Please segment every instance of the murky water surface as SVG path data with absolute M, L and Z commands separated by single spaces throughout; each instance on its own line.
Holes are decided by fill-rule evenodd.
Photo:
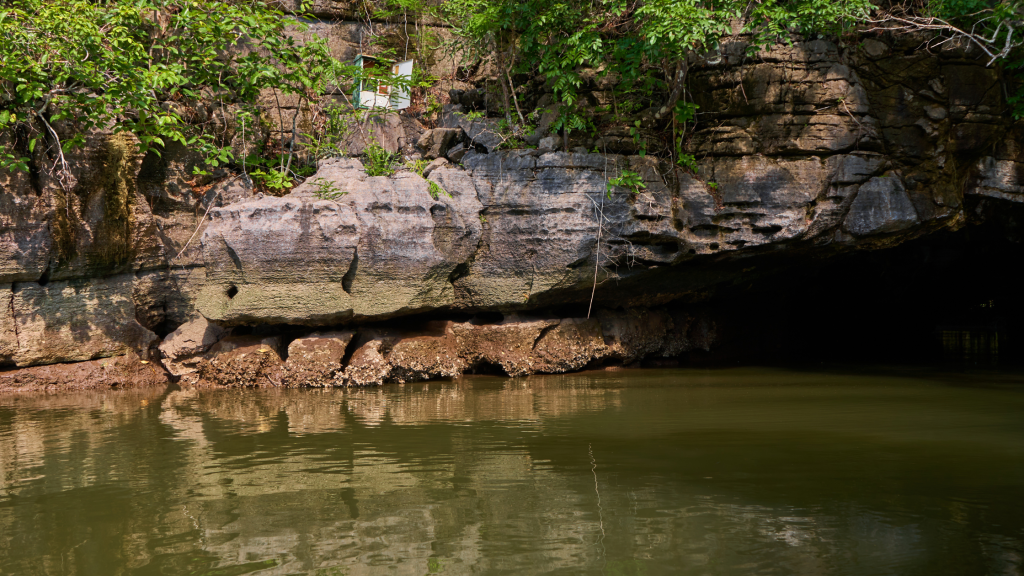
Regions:
M 1024 567 L 1024 382 L 990 374 L 931 377 L 918 373 L 875 375 L 744 369 L 711 371 L 649 370 L 514 379 L 484 378 L 356 391 L 137 391 L 0 397 L 0 575 L 213 575 L 654 574 L 1020 574 Z

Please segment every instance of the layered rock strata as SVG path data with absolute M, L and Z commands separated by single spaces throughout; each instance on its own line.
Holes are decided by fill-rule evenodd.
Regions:
M 439 377 L 481 369 L 517 374 L 565 370 L 683 352 L 670 336 L 680 323 L 666 320 L 663 332 L 646 325 L 619 339 L 607 315 L 646 312 L 671 318 L 686 306 L 658 313 L 666 303 L 699 300 L 717 286 L 770 268 L 776 255 L 827 256 L 841 251 L 886 248 L 935 231 L 959 228 L 982 212 L 967 209 L 980 203 L 1018 203 L 1024 196 L 1024 163 L 1019 124 L 1009 122 L 997 73 L 954 46 L 934 54 L 912 50 L 917 41 L 868 39 L 853 47 L 817 40 L 750 55 L 741 41 L 725 43 L 720 60 L 694 64 L 691 74 L 700 122 L 688 139 L 699 168 L 695 173 L 650 156 L 629 155 L 634 139 L 612 128 L 574 151 L 500 150 L 488 122 L 453 115 L 445 119 L 456 138 L 423 141 L 428 155 L 459 154 L 456 162 L 437 161 L 425 175 L 401 169 L 392 177 L 369 177 L 356 159 L 328 159 L 310 181 L 282 198 L 255 196 L 244 178 L 230 174 L 193 178 L 194 156 L 181 148 L 140 159 L 125 137 L 96 132 L 84 148 L 69 155 L 70 177 L 58 180 L 44 151 L 36 151 L 37 174 L 0 173 L 0 367 L 89 360 L 135 352 L 155 359 L 158 339 L 200 315 L 207 326 L 190 335 L 172 334 L 160 349 L 172 373 L 236 386 L 255 379 L 282 385 L 357 384 Z M 395 148 L 413 143 L 423 129 L 412 118 L 395 116 L 381 125 Z M 395 333 L 381 323 L 424 314 L 449 321 L 415 333 Z M 232 328 L 259 332 L 258 343 L 212 345 Z M 609 188 L 609 181 L 627 170 L 640 174 L 644 186 Z M 596 104 L 608 100 L 607 87 L 595 80 L 586 96 Z M 616 340 L 646 353 L 614 352 Z M 322 187 L 345 194 L 332 200 L 320 199 Z M 499 324 L 464 319 L 506 316 Z M 595 316 L 585 319 L 593 292 Z

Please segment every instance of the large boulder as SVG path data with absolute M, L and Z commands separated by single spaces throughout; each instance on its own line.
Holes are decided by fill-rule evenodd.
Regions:
M 307 336 L 296 339 L 289 344 L 287 360 L 282 370 L 282 384 L 291 387 L 325 387 L 343 384 L 342 373 L 344 369 L 343 361 L 350 343 L 355 335 L 354 331 L 333 331 L 331 332 L 315 332 Z
M 422 152 L 423 157 L 427 159 L 433 159 L 447 156 L 450 150 L 458 144 L 468 141 L 466 135 L 462 128 L 436 128 L 427 131 L 421 135 L 416 145 Z
M 221 324 L 269 323 L 323 325 L 370 318 L 384 318 L 442 307 L 456 302 L 451 277 L 458 266 L 470 257 L 478 245 L 481 229 L 480 206 L 473 183 L 452 168 L 439 168 L 431 174 L 432 179 L 451 174 L 441 182 L 447 193 L 432 197 L 426 180 L 410 172 L 400 172 L 393 177 L 368 177 L 358 161 L 342 159 L 324 164 L 313 181 L 322 179 L 344 194 L 335 200 L 319 200 L 312 185 L 303 185 L 284 198 L 268 197 L 210 210 L 211 222 L 202 239 L 207 281 L 197 301 L 201 314 Z
M 183 324 L 165 338 L 158 348 L 161 353 L 163 364 L 172 375 L 179 376 L 195 372 L 203 354 L 228 333 L 225 329 L 215 324 L 210 323 L 206 318 L 197 314 L 193 319 Z
M 203 360 L 198 363 L 195 378 L 189 380 L 203 386 L 234 387 L 257 387 L 282 386 L 280 368 L 282 364 L 282 339 L 277 336 L 266 337 L 255 335 L 228 336 L 214 345 Z

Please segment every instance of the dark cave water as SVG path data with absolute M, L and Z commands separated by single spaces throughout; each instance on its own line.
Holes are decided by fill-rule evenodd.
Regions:
M 705 370 L 623 370 L 525 378 L 467 377 L 454 381 L 359 390 L 143 390 L 0 396 L 0 575 L 152 575 L 573 574 L 1019 574 L 1024 568 L 1024 377 L 994 372 L 946 374 L 902 368 L 819 371 L 741 368 Z

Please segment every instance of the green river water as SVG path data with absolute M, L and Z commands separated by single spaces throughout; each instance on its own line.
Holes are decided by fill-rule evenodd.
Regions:
M 990 373 L 945 375 L 918 371 L 822 372 L 748 368 L 720 370 L 626 370 L 515 379 L 484 377 L 360 390 L 140 390 L 0 396 L 0 575 L 257 575 L 591 574 L 598 575 L 731 574 L 1021 574 L 1024 569 L 1024 378 Z

